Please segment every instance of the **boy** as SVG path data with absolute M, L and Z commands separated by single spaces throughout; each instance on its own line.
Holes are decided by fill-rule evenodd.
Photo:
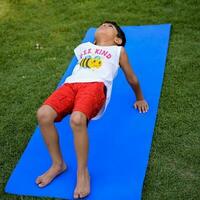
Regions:
M 52 165 L 47 172 L 37 178 L 36 181 L 39 187 L 43 187 L 50 183 L 57 175 L 65 171 L 67 167 L 62 157 L 59 145 L 59 140 L 57 131 L 54 125 L 54 121 L 59 121 L 68 114 L 71 114 L 70 119 L 70 125 L 73 131 L 74 137 L 74 141 L 77 159 L 77 183 L 74 192 L 74 199 L 86 197 L 90 192 L 90 178 L 87 165 L 88 143 L 87 124 L 92 119 L 99 119 L 105 111 L 111 96 L 112 84 L 120 65 L 125 75 L 128 82 L 136 94 L 137 101 L 133 104 L 136 110 L 138 108 L 139 112 L 147 112 L 148 108 L 148 104 L 144 99 L 137 79 L 129 63 L 127 54 L 124 48 L 126 41 L 125 34 L 115 22 L 110 21 L 106 21 L 95 31 L 95 43 L 87 42 L 79 45 L 74 51 L 78 61 L 71 75 L 67 77 L 63 85 L 55 91 L 53 93 L 43 104 L 37 111 L 37 117 L 43 137 L 46 143 L 52 159 Z

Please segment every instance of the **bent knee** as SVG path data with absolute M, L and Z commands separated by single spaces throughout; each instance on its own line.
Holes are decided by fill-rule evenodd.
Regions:
M 86 125 L 87 119 L 86 117 L 83 113 L 76 111 L 72 113 L 70 119 L 70 123 L 71 127 L 78 127 Z
M 46 124 L 53 123 L 55 118 L 56 118 L 57 114 L 50 106 L 46 105 L 42 105 L 37 111 L 37 119 L 40 124 Z

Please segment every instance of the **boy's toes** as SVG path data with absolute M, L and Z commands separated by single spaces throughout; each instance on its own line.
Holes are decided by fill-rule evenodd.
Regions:
M 37 185 L 40 187 L 44 187 L 46 185 L 44 184 L 46 183 L 42 182 Z
M 75 199 L 79 198 L 79 194 L 77 190 L 75 190 L 74 193 L 74 199 Z
M 36 184 L 40 187 L 44 187 L 45 186 L 47 181 L 45 181 L 45 179 L 41 177 L 38 177 L 37 181 L 36 179 Z
M 81 193 L 80 196 L 80 198 L 83 198 L 87 196 L 89 194 L 87 193 Z
M 84 197 L 88 196 L 89 193 L 83 192 L 81 192 L 75 191 L 74 195 L 74 199 L 84 198 Z
M 36 180 L 36 184 L 39 184 L 42 180 L 41 176 L 40 178 L 39 176 Z
M 42 179 L 38 185 L 39 187 L 43 187 L 47 185 L 51 182 L 51 179 Z
M 79 194 L 77 193 L 74 194 L 74 199 L 78 199 L 79 198 Z

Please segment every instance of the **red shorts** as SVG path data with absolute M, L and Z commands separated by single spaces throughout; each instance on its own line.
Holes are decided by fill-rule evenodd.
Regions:
M 57 118 L 56 116 L 55 122 L 57 122 L 61 121 L 63 117 L 64 117 L 68 114 L 70 114 L 74 111 L 79 111 L 85 114 L 87 118 L 88 121 L 92 118 L 96 116 L 104 104 L 106 99 L 106 87 L 103 82 L 77 82 L 75 83 L 64 83 L 61 87 L 56 90 L 44 101 L 43 105 L 48 105 L 52 107 L 57 113 Z

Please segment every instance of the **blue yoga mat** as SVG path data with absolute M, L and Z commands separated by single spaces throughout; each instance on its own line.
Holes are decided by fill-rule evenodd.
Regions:
M 114 79 L 111 99 L 106 111 L 101 119 L 90 121 L 88 128 L 89 140 L 89 160 L 88 165 L 91 178 L 91 192 L 87 199 L 90 200 L 137 200 L 141 199 L 144 178 L 148 163 L 156 118 L 164 73 L 170 33 L 171 24 L 163 24 L 159 25 L 129 26 L 122 26 L 127 38 L 127 43 L 125 47 L 131 64 L 137 77 L 138 77 L 143 94 L 149 104 L 150 108 L 147 113 L 141 113 L 132 107 L 136 98 L 121 69 L 119 69 L 117 77 Z M 44 188 L 39 188 L 35 183 L 36 177 L 46 171 L 51 165 L 51 159 L 38 126 L 32 136 L 22 156 L 12 174 L 5 188 L 5 192 L 21 195 L 42 196 L 69 199 L 73 199 L 73 194 L 76 183 L 76 171 L 77 167 L 75 150 L 73 140 L 73 134 L 69 124 L 69 114 L 60 123 L 55 123 L 59 133 L 61 148 L 65 162 L 68 164 L 68 171 L 57 177 L 51 184 Z M 65 78 L 70 75 L 76 62 L 76 58 L 74 56 L 69 66 L 58 85 L 58 87 L 62 84 Z M 89 41 L 93 42 L 94 36 L 95 28 L 90 28 L 87 32 L 83 42 Z

